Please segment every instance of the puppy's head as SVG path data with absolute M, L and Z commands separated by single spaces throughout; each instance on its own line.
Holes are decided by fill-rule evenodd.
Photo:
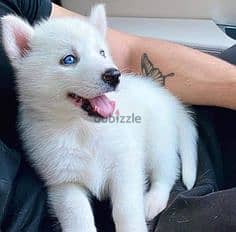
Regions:
M 75 18 L 61 18 L 44 21 L 33 27 L 18 17 L 11 15 L 6 16 L 2 18 L 3 43 L 6 52 L 16 72 L 19 96 L 20 101 L 35 110 L 49 112 L 53 114 L 81 116 L 87 119 L 91 116 L 108 117 L 113 113 L 116 104 L 106 96 L 107 92 L 115 90 L 119 82 L 120 73 L 113 62 L 105 41 L 107 26 L 104 5 L 99 5 L 92 9 L 90 17 L 88 21 Z

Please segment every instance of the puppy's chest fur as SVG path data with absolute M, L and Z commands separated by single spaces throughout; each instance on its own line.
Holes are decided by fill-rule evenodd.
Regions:
M 143 160 L 144 149 L 138 141 L 133 139 L 128 139 L 135 135 L 131 131 L 126 125 L 119 129 L 119 134 L 113 132 L 118 130 L 119 125 L 110 125 L 106 124 L 97 126 L 93 123 L 92 127 L 80 128 L 70 127 L 63 130 L 59 129 L 51 129 L 55 127 L 47 122 L 47 126 L 33 122 L 34 128 L 30 127 L 31 142 L 27 144 L 27 139 L 25 142 L 28 149 L 32 151 L 30 157 L 38 170 L 47 182 L 48 185 L 55 185 L 66 182 L 70 182 L 77 183 L 89 190 L 95 196 L 100 199 L 108 194 L 108 187 L 111 182 L 114 175 L 119 175 L 119 171 L 128 166 L 135 160 Z M 126 139 L 121 136 L 125 134 Z M 35 131 L 39 132 L 36 135 Z

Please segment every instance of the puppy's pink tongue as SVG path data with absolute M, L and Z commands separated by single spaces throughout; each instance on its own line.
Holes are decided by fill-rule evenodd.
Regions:
M 112 115 L 115 109 L 115 101 L 111 101 L 109 98 L 104 95 L 96 97 L 95 98 L 89 99 L 89 101 L 94 111 L 96 112 L 103 117 L 106 118 Z

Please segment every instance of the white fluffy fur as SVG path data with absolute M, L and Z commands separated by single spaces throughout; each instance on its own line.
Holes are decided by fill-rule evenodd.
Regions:
M 99 199 L 109 196 L 112 202 L 115 225 L 118 232 L 143 232 L 147 231 L 145 216 L 149 221 L 166 207 L 170 191 L 177 179 L 180 167 L 179 152 L 182 162 L 182 179 L 188 189 L 193 187 L 196 176 L 197 159 L 196 146 L 197 134 L 193 122 L 181 103 L 164 88 L 149 79 L 132 75 L 122 75 L 118 91 L 110 92 L 110 87 L 102 81 L 101 74 L 108 68 L 115 67 L 104 39 L 106 28 L 105 10 L 102 6 L 94 8 L 89 22 L 73 18 L 52 19 L 41 23 L 33 28 L 16 16 L 7 16 L 2 19 L 3 33 L 3 42 L 7 53 L 17 72 L 17 81 L 20 104 L 19 119 L 20 129 L 27 153 L 32 163 L 40 174 L 45 180 L 48 187 L 51 203 L 64 231 L 69 232 L 95 232 L 96 230 L 89 200 L 89 192 Z M 104 93 L 116 102 L 121 116 L 134 114 L 141 116 L 141 123 L 124 124 L 118 123 L 96 123 L 81 109 L 74 106 L 66 97 L 68 90 L 86 98 L 91 98 Z M 76 66 L 66 67 L 59 64 L 59 60 L 64 56 L 73 52 L 79 54 L 81 60 Z M 150 174 L 151 186 L 150 191 L 144 194 L 145 188 L 145 177 Z M 102 57 L 99 53 L 100 48 L 106 51 L 106 58 Z

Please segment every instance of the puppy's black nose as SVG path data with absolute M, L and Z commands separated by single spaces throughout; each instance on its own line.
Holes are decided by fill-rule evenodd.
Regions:
M 109 68 L 111 69 L 107 69 L 102 75 L 102 80 L 106 83 L 115 88 L 119 83 L 120 82 L 119 78 L 121 74 L 120 71 L 114 68 Z

